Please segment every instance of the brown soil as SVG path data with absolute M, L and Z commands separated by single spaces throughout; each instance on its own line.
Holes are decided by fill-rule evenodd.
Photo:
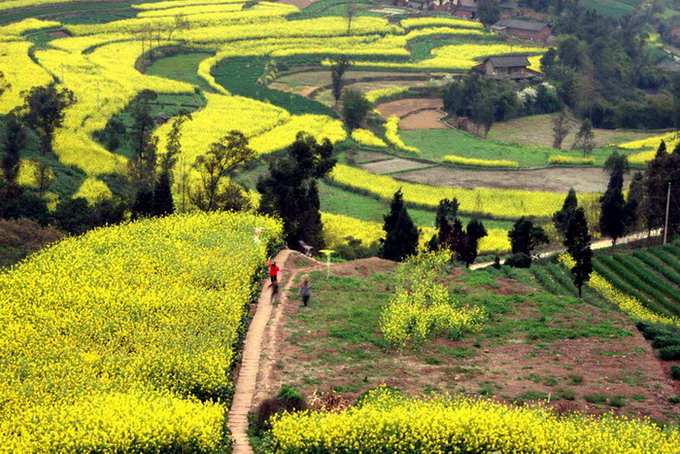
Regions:
M 431 164 L 424 163 L 398 158 L 394 158 L 392 159 L 364 164 L 360 167 L 364 169 L 377 174 L 389 174 L 389 173 L 412 169 L 416 169 L 429 166 Z
M 477 395 L 485 389 L 501 401 L 512 401 L 527 393 L 542 393 L 558 411 L 580 411 L 597 415 L 606 411 L 666 419 L 676 414 L 674 406 L 667 399 L 678 394 L 679 388 L 668 375 L 668 367 L 656 358 L 650 344 L 630 324 L 630 320 L 622 314 L 606 313 L 586 304 L 576 307 L 571 318 L 562 322 L 569 323 L 581 317 L 592 316 L 595 323 L 607 318 L 617 326 L 626 327 L 633 335 L 625 338 L 599 338 L 559 339 L 549 343 L 536 343 L 524 338 L 510 339 L 474 346 L 467 340 L 455 341 L 439 338 L 419 349 L 407 349 L 402 352 L 381 349 L 372 344 L 351 342 L 341 348 L 345 351 L 378 355 L 378 364 L 359 359 L 349 362 L 335 362 L 340 356 L 337 350 L 327 347 L 328 332 L 301 331 L 298 301 L 285 299 L 275 310 L 274 322 L 269 326 L 266 343 L 276 347 L 274 351 L 265 349 L 263 359 L 267 365 L 266 380 L 260 381 L 256 402 L 278 391 L 283 384 L 292 384 L 309 396 L 335 388 L 358 387 L 356 391 L 341 392 L 343 397 L 352 400 L 365 390 L 381 384 L 395 386 L 408 393 L 447 392 Z M 331 271 L 335 275 L 365 277 L 377 272 L 389 272 L 396 265 L 379 259 L 370 259 L 362 261 L 334 264 Z M 583 397 L 589 394 L 601 394 L 609 397 L 622 396 L 625 404 L 623 408 L 588 403 Z M 534 305 L 518 301 L 516 309 L 510 317 L 519 321 L 539 317 Z M 511 292 L 521 295 L 534 290 L 508 279 L 498 281 L 500 293 Z M 566 388 L 576 394 L 574 400 L 560 400 L 560 392 Z M 472 352 L 455 357 L 447 352 Z M 322 263 L 307 269 L 323 269 Z M 388 293 L 392 290 L 386 287 L 379 289 Z
M 483 187 L 535 191 L 566 192 L 571 188 L 580 193 L 605 192 L 608 182 L 608 175 L 599 168 L 552 168 L 533 170 L 504 171 L 498 170 L 468 170 L 452 168 L 436 168 L 430 169 L 416 170 L 395 175 L 395 178 L 405 181 L 428 184 L 432 185 L 471 188 Z M 629 175 L 623 184 L 627 187 L 630 181 Z
M 446 114 L 434 109 L 430 110 L 429 109 L 409 114 L 400 121 L 399 128 L 404 130 L 419 129 L 446 129 L 449 127 L 438 120 Z
M 379 104 L 376 108 L 385 119 L 392 116 L 403 117 L 413 112 L 423 109 L 441 109 L 443 105 L 441 98 L 406 98 Z
M 300 9 L 303 9 L 309 6 L 317 0 L 279 0 L 279 2 L 285 4 L 294 6 Z
M 297 299 L 283 301 L 276 309 L 275 321 L 267 332 L 269 345 L 277 345 L 276 351 L 265 351 L 268 375 L 259 387 L 256 402 L 274 393 L 284 384 L 292 384 L 309 396 L 336 388 L 344 389 L 362 383 L 361 389 L 342 393 L 343 397 L 352 400 L 366 389 L 382 384 L 395 386 L 408 393 L 422 394 L 424 390 L 441 391 L 476 395 L 485 389 L 504 401 L 510 401 L 525 393 L 543 393 L 558 411 L 580 411 L 597 414 L 607 411 L 632 415 L 646 415 L 665 419 L 676 413 L 668 398 L 678 394 L 679 388 L 669 377 L 668 366 L 657 359 L 650 345 L 630 323 L 624 315 L 601 311 L 590 305 L 579 306 L 575 315 L 562 323 L 571 323 L 578 317 L 592 316 L 595 323 L 606 317 L 618 326 L 627 327 L 633 336 L 624 338 L 560 339 L 547 344 L 532 342 L 524 338 L 512 339 L 475 346 L 466 340 L 456 341 L 439 338 L 417 350 L 384 351 L 372 344 L 350 343 L 341 347 L 346 352 L 351 351 L 378 354 L 379 364 L 367 364 L 365 360 L 336 363 L 332 359 L 341 357 L 335 349 L 329 348 L 327 332 L 301 332 L 293 320 L 300 310 Z M 331 273 L 335 275 L 365 277 L 376 272 L 390 272 L 396 265 L 376 258 L 333 265 Z M 603 404 L 590 404 L 583 397 L 589 394 L 601 394 L 608 397 L 623 396 L 625 404 L 622 409 Z M 498 279 L 499 293 L 525 294 L 534 290 L 509 279 Z M 512 317 L 521 320 L 539 317 L 535 306 L 519 301 Z M 560 389 L 567 389 L 575 393 L 575 400 L 559 400 Z M 472 352 L 460 357 L 452 357 L 447 351 Z M 315 264 L 306 271 L 323 269 L 323 264 Z
M 505 122 L 495 123 L 489 132 L 488 139 L 500 141 L 506 143 L 514 143 L 520 145 L 549 147 L 553 144 L 552 129 L 552 120 L 555 115 L 537 115 L 533 116 L 520 118 Z M 611 144 L 616 144 L 660 135 L 660 132 L 643 132 L 627 130 L 616 130 L 594 129 L 594 138 L 596 147 L 605 147 Z M 579 124 L 575 121 L 570 121 L 571 130 L 563 142 L 563 148 L 569 148 L 574 141 L 574 135 L 578 130 Z
M 63 31 L 52 31 L 48 33 L 57 39 L 70 37 L 71 35 Z
M 354 157 L 355 161 L 359 163 L 365 163 L 381 161 L 391 160 L 393 156 L 383 153 L 361 151 L 356 153 Z

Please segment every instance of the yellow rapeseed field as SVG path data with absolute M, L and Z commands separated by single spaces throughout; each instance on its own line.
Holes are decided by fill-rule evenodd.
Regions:
M 371 392 L 359 405 L 337 413 L 310 411 L 283 415 L 274 419 L 271 432 L 273 439 L 269 453 L 415 453 L 482 452 L 541 454 L 676 454 L 680 448 L 680 433 L 673 429 L 663 429 L 649 421 L 605 415 L 597 419 L 577 414 L 570 416 L 559 416 L 541 407 L 513 407 L 489 400 L 457 397 L 406 398 L 388 390 L 380 388 Z
M 246 214 L 221 213 L 174 216 L 99 229 L 80 237 L 67 239 L 29 258 L 0 277 L 0 391 L 2 398 L 0 417 L 0 447 L 7 452 L 157 452 L 184 451 L 219 452 L 229 442 L 224 432 L 225 410 L 218 400 L 227 397 L 234 386 L 228 378 L 234 355 L 233 348 L 252 294 L 254 279 L 263 267 L 269 244 L 281 236 L 281 225 L 270 218 Z M 260 242 L 254 241 L 254 227 L 264 227 Z

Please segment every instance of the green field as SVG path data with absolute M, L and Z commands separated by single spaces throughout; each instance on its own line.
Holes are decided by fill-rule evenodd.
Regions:
M 400 135 L 406 144 L 418 148 L 422 153 L 418 156 L 428 160 L 439 161 L 445 156 L 454 155 L 469 158 L 496 160 L 501 159 L 519 162 L 520 167 L 529 168 L 540 168 L 548 166 L 548 158 L 552 155 L 566 155 L 576 157 L 582 157 L 583 153 L 576 150 L 557 150 L 550 148 L 542 148 L 505 143 L 494 140 L 480 138 L 459 130 L 445 129 L 435 129 L 431 130 L 406 130 L 400 131 Z M 612 149 L 599 149 L 592 152 L 589 156 L 594 158 L 596 166 L 601 166 L 613 151 Z M 627 154 L 631 151 L 620 150 Z
M 599 255 L 594 261 L 594 269 L 621 291 L 634 297 L 654 312 L 668 316 L 680 316 L 680 246 L 676 243 L 638 251 L 608 255 Z
M 609 16 L 615 18 L 619 18 L 635 11 L 635 10 L 642 2 L 642 0 L 584 0 L 579 3 L 583 7 L 596 10 L 599 13 L 605 16 Z
M 206 81 L 197 74 L 198 67 L 201 61 L 211 56 L 210 54 L 202 53 L 186 53 L 167 57 L 157 60 L 146 69 L 146 73 L 150 75 L 164 77 L 192 84 L 197 85 L 203 89 L 210 89 Z

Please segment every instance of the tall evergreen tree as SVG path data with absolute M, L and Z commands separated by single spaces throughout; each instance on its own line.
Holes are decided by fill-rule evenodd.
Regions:
M 457 216 L 459 204 L 456 198 L 451 199 L 444 199 L 440 200 L 435 217 L 435 227 L 437 231 L 431 240 L 429 244 L 431 250 L 436 250 L 442 248 L 452 250 L 452 243 L 453 223 Z
M 350 61 L 345 55 L 340 58 L 331 65 L 331 71 L 332 93 L 336 104 L 341 99 L 342 92 L 344 85 L 344 75 L 346 71 L 350 65 Z
M 347 127 L 352 130 L 360 127 L 371 108 L 371 104 L 362 93 L 355 89 L 351 89 L 347 88 L 342 95 L 342 111 L 344 120 Z
M 522 217 L 513 225 L 513 228 L 507 233 L 511 243 L 511 251 L 513 255 L 506 261 L 507 265 L 518 267 L 529 267 L 532 260 L 532 254 L 535 248 L 543 244 L 547 244 L 549 240 L 543 229 L 538 226 L 534 226 L 533 222 Z
M 577 195 L 573 188 L 570 188 L 562 207 L 559 211 L 555 212 L 552 219 L 556 229 L 561 235 L 565 235 L 569 219 L 578 205 Z
M 625 224 L 629 230 L 634 231 L 639 227 L 641 219 L 640 218 L 640 208 L 644 202 L 644 180 L 642 172 L 636 172 L 634 175 L 629 188 L 628 196 L 624 210 L 625 216 Z
M 482 222 L 476 219 L 472 219 L 468 224 L 465 231 L 463 248 L 459 254 L 460 257 L 467 267 L 474 262 L 478 254 L 479 241 L 488 234 Z
M 628 172 L 629 167 L 627 159 L 625 155 L 614 152 L 605 162 L 604 169 L 610 173 L 610 178 L 606 192 L 600 199 L 601 206 L 599 224 L 601 233 L 611 238 L 613 243 L 616 244 L 617 239 L 624 235 L 626 228 L 626 206 L 623 194 L 623 187 L 624 173 Z
M 322 250 L 325 245 L 322 233 L 322 223 L 319 211 L 320 205 L 317 184 L 317 180 L 328 174 L 335 165 L 336 161 L 332 156 L 333 146 L 327 138 L 319 144 L 314 137 L 301 131 L 293 144 L 288 147 L 286 154 L 271 161 L 269 167 L 269 175 L 257 182 L 257 189 L 262 195 L 260 207 L 262 213 L 279 216 L 283 220 L 285 240 L 289 247 L 298 249 L 300 240 Z
M 648 229 L 662 228 L 665 224 L 666 208 L 669 186 L 671 190 L 671 200 L 669 214 L 669 232 L 671 236 L 680 231 L 680 183 L 680 147 L 676 147 L 672 153 L 665 152 L 665 144 L 662 143 L 653 160 L 649 163 L 645 173 L 645 185 L 644 214 Z
M 390 205 L 390 212 L 384 216 L 384 222 L 383 229 L 386 234 L 380 253 L 381 258 L 396 261 L 402 261 L 407 257 L 415 254 L 418 244 L 419 232 L 409 215 L 404 203 L 402 193 L 400 188 L 394 195 Z
M 570 220 L 567 230 L 566 237 L 564 243 L 570 256 L 571 256 L 575 263 L 571 270 L 573 281 L 579 292 L 579 297 L 582 297 L 582 286 L 588 281 L 593 269 L 592 264 L 591 236 L 590 236 L 583 208 L 578 208 L 574 213 Z
M 12 185 L 16 184 L 20 166 L 21 153 L 25 146 L 27 137 L 25 129 L 19 117 L 14 114 L 9 114 L 6 119 L 4 146 L 4 151 L 0 163 L 2 170 L 4 179 L 7 184 Z

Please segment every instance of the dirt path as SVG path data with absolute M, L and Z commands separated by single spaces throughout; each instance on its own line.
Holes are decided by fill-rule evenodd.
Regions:
M 239 454 L 254 453 L 249 444 L 247 433 L 248 425 L 247 415 L 251 410 L 257 383 L 257 377 L 260 366 L 260 360 L 265 329 L 269 321 L 272 311 L 271 291 L 268 282 L 264 282 L 260 296 L 254 316 L 249 327 L 244 346 L 242 360 L 236 385 L 235 392 L 228 418 L 228 423 L 234 441 L 233 454 Z M 288 250 L 282 250 L 273 260 L 281 266 L 281 275 L 285 276 L 289 270 L 287 262 L 288 257 L 294 251 Z M 288 284 L 293 281 L 291 277 Z
M 647 232 L 641 232 L 633 234 L 618 239 L 616 243 L 620 245 L 644 239 L 648 236 Z M 591 249 L 595 250 L 607 248 L 613 246 L 611 239 L 603 239 L 592 242 Z M 538 254 L 538 258 L 547 258 L 561 253 L 565 251 L 564 247 L 557 249 L 552 249 Z M 477 263 L 470 266 L 470 270 L 481 269 L 493 265 L 493 262 L 484 262 L 482 263 Z M 662 229 L 652 230 L 649 236 L 653 237 L 661 235 Z

